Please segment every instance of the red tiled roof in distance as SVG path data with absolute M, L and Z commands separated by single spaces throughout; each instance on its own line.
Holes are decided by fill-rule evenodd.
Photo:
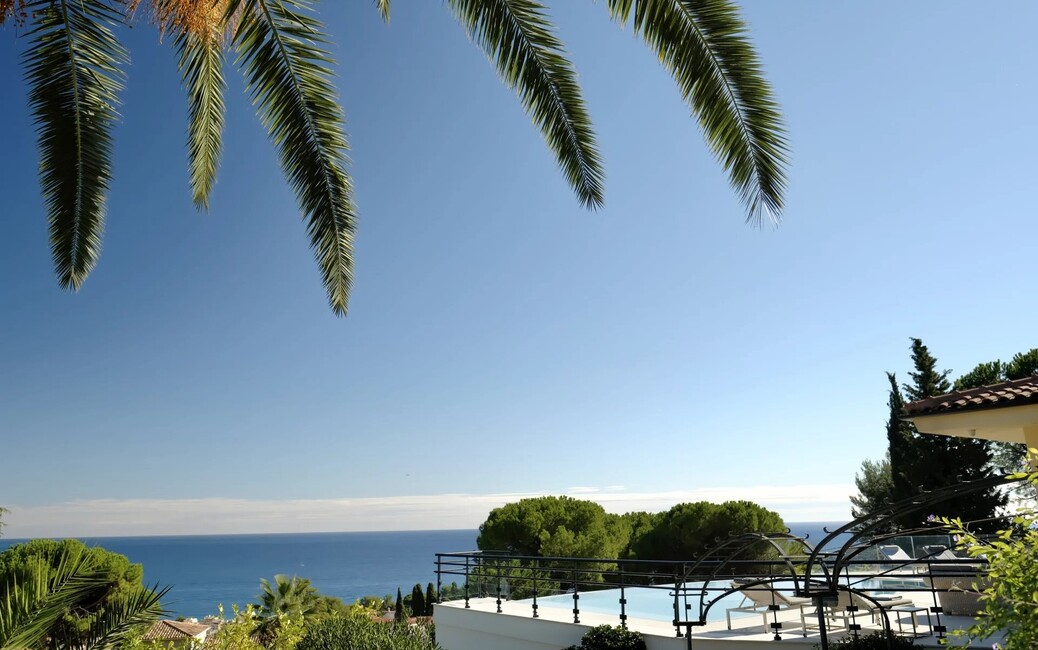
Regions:
M 926 415 L 945 413 L 953 413 L 1034 404 L 1038 404 L 1038 375 L 977 388 L 967 389 L 912 402 L 905 405 L 903 415 L 909 418 Z
M 180 640 L 195 637 L 209 629 L 209 625 L 185 622 L 165 620 L 161 620 L 153 624 L 143 636 L 143 640 Z

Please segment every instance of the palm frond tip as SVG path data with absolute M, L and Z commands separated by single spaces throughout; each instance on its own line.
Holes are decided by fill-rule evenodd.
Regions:
M 347 140 L 343 128 L 344 118 L 331 82 L 331 56 L 324 48 L 323 25 L 304 10 L 309 4 L 301 0 L 240 0 L 230 6 L 229 12 L 241 6 L 241 15 L 235 36 L 239 64 L 245 73 L 247 88 L 261 119 L 278 151 L 282 168 L 294 190 L 307 222 L 307 231 L 323 276 L 331 307 L 339 315 L 345 315 L 352 282 L 352 251 L 356 218 L 352 183 L 346 167 Z
M 111 30 L 124 17 L 104 0 L 36 0 L 25 5 L 34 20 L 23 62 L 29 87 L 29 104 L 37 128 L 42 193 L 48 216 L 52 256 L 59 282 L 65 288 L 78 289 L 96 264 L 101 249 L 107 194 L 111 178 L 112 130 L 118 116 L 116 108 L 123 77 L 121 68 L 129 58 Z
M 728 0 L 608 0 L 608 7 L 614 19 L 624 25 L 633 17 L 634 29 L 658 55 L 662 63 L 673 75 L 685 100 L 697 117 L 709 145 L 729 175 L 730 182 L 739 194 L 747 210 L 747 221 L 759 225 L 765 216 L 776 222 L 780 217 L 786 185 L 785 170 L 788 160 L 788 145 L 780 111 L 735 5 Z
M 586 207 L 595 208 L 602 206 L 604 195 L 604 171 L 589 115 L 585 106 L 574 68 L 567 58 L 561 42 L 554 34 L 544 6 L 534 0 L 448 0 L 453 12 L 472 38 L 496 64 L 499 73 L 506 84 L 515 89 L 527 113 L 538 126 L 579 199 Z

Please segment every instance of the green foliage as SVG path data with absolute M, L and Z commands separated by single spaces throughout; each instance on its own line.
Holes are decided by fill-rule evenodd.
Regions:
M 345 315 L 353 276 L 353 239 L 357 218 L 348 163 L 343 111 L 332 83 L 335 66 L 323 25 L 316 19 L 311 0 L 230 0 L 221 17 L 192 20 L 184 15 L 200 5 L 176 0 L 150 0 L 158 23 L 177 51 L 180 76 L 188 96 L 188 158 L 192 198 L 199 209 L 207 208 L 223 146 L 226 47 L 231 46 L 256 110 L 278 152 L 282 170 L 295 193 L 333 312 Z M 128 54 L 116 37 L 116 29 L 128 22 L 127 7 L 137 3 L 102 0 L 28 0 L 17 3 L 28 43 L 23 60 L 40 153 L 39 174 L 49 222 L 52 254 L 60 285 L 77 290 L 94 267 L 101 250 L 107 196 L 111 178 L 112 140 Z M 731 0 L 609 0 L 605 5 L 616 22 L 633 27 L 673 77 L 686 104 L 698 119 L 707 141 L 746 206 L 747 220 L 758 224 L 765 215 L 777 221 L 783 206 L 788 149 L 780 112 L 737 9 Z M 593 208 L 602 204 L 604 171 L 575 70 L 542 2 L 535 0 L 447 0 L 446 5 L 516 93 L 583 205 Z M 375 0 L 378 11 L 388 22 L 390 0 Z M 0 24 L 9 14 L 0 10 Z
M 899 386 L 894 373 L 886 373 L 890 386 L 887 429 L 889 468 L 889 483 L 882 463 L 863 463 L 862 472 L 855 478 L 860 493 L 852 499 L 855 516 L 859 516 L 887 503 L 908 500 L 923 491 L 931 491 L 957 482 L 983 479 L 993 475 L 993 453 L 996 447 L 989 441 L 920 433 L 913 424 L 901 419 L 906 400 L 915 401 L 949 392 L 952 388 L 948 370 L 938 370 L 937 360 L 919 338 L 912 338 L 911 345 L 913 371 L 909 373 L 912 381 Z M 919 527 L 927 515 L 949 516 L 955 513 L 970 521 L 989 520 L 1006 502 L 1005 496 L 996 488 L 987 491 L 953 497 L 935 506 L 936 512 L 908 512 L 890 523 L 893 528 L 913 529 Z M 980 365 L 959 378 L 954 386 L 962 388 L 1000 378 L 1005 373 L 1004 365 L 997 361 Z M 980 524 L 990 529 L 994 523 Z
M 295 650 L 437 650 L 438 648 L 432 638 L 430 629 L 423 626 L 412 626 L 383 623 L 360 617 L 345 619 L 337 619 L 320 622 L 309 627 L 306 634 L 298 644 Z
M 636 558 L 634 549 L 642 543 L 642 539 L 658 525 L 662 513 L 651 513 L 643 511 L 627 512 L 619 516 L 626 525 L 629 531 L 627 543 L 621 552 L 620 557 L 626 559 Z
M 426 616 L 433 616 L 433 605 L 437 602 L 437 598 L 433 583 L 429 582 L 427 585 L 425 594 Z
M 167 590 L 150 590 L 139 584 L 119 585 L 121 572 L 111 566 L 122 564 L 117 561 L 101 564 L 112 558 L 80 544 L 57 544 L 56 548 L 38 544 L 33 546 L 42 550 L 40 555 L 25 554 L 25 544 L 13 554 L 4 553 L 5 569 L 0 582 L 0 650 L 19 650 L 34 648 L 45 650 L 90 650 L 116 647 L 139 636 L 138 629 L 160 617 L 163 611 L 159 602 Z
M 851 636 L 829 640 L 829 646 L 830 650 L 903 650 L 916 647 L 914 640 L 880 632 L 876 632 L 858 637 Z M 816 648 L 821 647 L 816 644 Z
M 407 622 L 408 616 L 403 601 L 400 588 L 398 588 L 395 601 L 394 614 L 394 622 L 399 623 Z
M 294 650 L 306 632 L 306 624 L 302 616 L 297 613 L 290 614 L 282 612 L 275 614 L 272 619 L 260 617 L 258 610 L 252 605 L 248 605 L 245 610 L 240 610 L 236 605 L 232 605 L 232 620 L 220 626 L 217 632 L 206 644 L 206 650 Z M 220 606 L 220 617 L 224 615 L 223 607 Z
M 1032 650 L 1038 647 L 1038 513 L 1032 508 L 1020 510 L 1013 519 L 1011 527 L 1000 531 L 993 537 L 980 537 L 959 519 L 943 519 L 959 539 L 959 548 L 966 551 L 972 558 L 984 558 L 988 561 L 985 586 L 973 585 L 974 589 L 979 589 L 984 608 L 972 626 L 961 636 L 976 639 L 986 639 L 1004 632 L 1004 643 L 994 646 L 1003 650 Z M 1026 477 L 1031 485 L 1038 487 L 1038 471 L 1016 476 Z
M 554 33 L 544 7 L 535 0 L 448 0 L 448 4 L 473 40 L 480 45 L 495 64 L 502 79 L 517 92 L 529 116 L 538 126 L 579 199 L 587 208 L 602 207 L 604 199 L 604 170 L 591 124 L 573 65 L 567 59 L 561 42 Z
M 651 531 L 645 533 L 634 548 L 637 559 L 660 560 L 688 560 L 732 536 L 752 532 L 780 532 L 787 528 L 778 514 L 752 502 L 744 501 L 729 501 L 718 505 L 707 502 L 684 503 L 676 505 L 660 515 L 656 525 Z M 763 548 L 750 550 L 750 554 L 740 559 L 770 557 L 771 550 Z
M 955 389 L 960 390 L 979 387 L 1032 376 L 1038 374 L 1038 347 L 1015 355 L 1010 362 L 1004 363 L 998 360 L 981 364 L 955 381 Z M 1026 469 L 1026 448 L 1024 444 L 992 442 L 992 465 L 1003 473 L 1014 473 Z
M 37 132 L 40 159 L 39 170 L 42 193 L 47 212 L 52 256 L 59 283 L 64 288 L 78 290 L 96 264 L 101 251 L 107 195 L 111 180 L 113 132 L 118 116 L 116 109 L 123 86 L 123 69 L 129 62 L 128 54 L 112 31 L 123 19 L 120 6 L 103 0 L 32 0 L 24 5 L 32 20 L 26 36 L 30 39 L 23 58 L 29 89 L 29 102 Z
M 223 98 L 226 88 L 223 72 L 226 56 L 219 25 L 211 25 L 203 32 L 178 29 L 172 18 L 176 15 L 176 0 L 159 0 L 159 15 L 169 17 L 164 28 L 174 34 L 173 45 L 178 55 L 178 65 L 188 98 L 188 155 L 192 198 L 198 210 L 207 210 L 221 156 L 225 111 Z
M 758 59 L 746 37 L 746 28 L 733 4 L 727 0 L 608 0 L 607 5 L 614 20 L 623 26 L 630 23 L 674 78 L 686 103 L 697 118 L 709 145 L 729 173 L 730 181 L 740 195 L 747 209 L 747 221 L 759 224 L 764 216 L 776 220 L 781 212 L 785 185 L 783 170 L 788 153 L 778 106 L 764 77 Z
M 456 582 L 452 582 L 448 585 L 441 585 L 439 593 L 439 599 L 445 602 L 448 602 L 463 599 L 465 591 L 463 586 L 459 586 Z
M 642 634 L 620 627 L 615 627 L 608 625 L 602 625 L 593 628 L 583 635 L 580 646 L 571 646 L 564 650 L 646 650 L 646 644 Z
M 891 472 L 888 452 L 885 458 L 877 462 L 867 460 L 863 461 L 861 472 L 855 478 L 855 482 L 859 495 L 851 496 L 852 510 L 852 516 L 856 518 L 878 510 L 890 501 L 894 486 Z
M 416 583 L 412 589 L 410 604 L 411 611 L 413 612 L 414 616 L 427 616 L 429 613 L 426 608 L 425 595 L 420 584 Z
M 599 504 L 564 496 L 560 497 L 549 496 L 524 499 L 493 510 L 480 528 L 477 544 L 481 550 L 504 550 L 515 554 L 550 557 L 616 558 L 628 540 L 609 527 L 610 518 Z
M 886 428 L 888 447 L 889 471 L 891 476 L 889 492 L 885 494 L 881 492 L 862 493 L 863 497 L 873 504 L 900 501 L 912 495 L 915 489 L 909 476 L 903 470 L 908 466 L 912 452 L 912 443 L 915 433 L 912 424 L 902 419 L 905 402 L 895 374 L 888 371 L 886 374 L 889 386 L 888 403 L 888 418 Z M 881 489 L 880 485 L 873 484 L 877 489 Z
M 290 578 L 282 573 L 274 576 L 274 582 L 270 583 L 265 579 L 261 579 L 261 585 L 260 602 L 256 607 L 259 617 L 264 619 L 276 617 L 280 614 L 306 616 L 313 612 L 320 596 L 318 592 L 311 584 L 310 580 L 294 576 Z
M 347 142 L 343 122 L 343 113 L 332 82 L 331 59 L 323 26 L 310 12 L 307 0 L 235 0 L 228 11 L 240 10 L 240 20 L 235 33 L 237 61 L 244 71 L 248 92 L 271 139 L 278 149 L 281 165 L 295 192 L 299 206 L 307 221 L 307 230 L 321 271 L 331 307 L 336 314 L 345 315 L 353 278 L 352 254 L 357 215 L 354 203 L 352 181 L 346 167 Z
M 1016 354 L 1010 362 L 1005 365 L 1005 376 L 1007 380 L 1013 380 L 1020 379 L 1031 376 L 1038 375 L 1038 348 L 1034 348 L 1026 352 Z
M 37 539 L 13 546 L 0 553 L 0 585 L 23 582 L 36 575 L 37 579 L 55 581 L 64 565 L 79 558 L 95 579 L 95 591 L 90 599 L 67 611 L 51 632 L 57 637 L 71 639 L 89 634 L 97 625 L 103 624 L 109 610 L 130 599 L 139 598 L 144 587 L 142 583 L 143 569 L 140 564 L 132 564 L 125 556 L 111 552 L 99 547 L 88 547 L 77 539 L 60 540 Z
M 322 620 L 330 618 L 353 615 L 357 607 L 353 605 L 348 605 L 338 597 L 319 595 L 316 600 L 306 620 L 311 621 Z

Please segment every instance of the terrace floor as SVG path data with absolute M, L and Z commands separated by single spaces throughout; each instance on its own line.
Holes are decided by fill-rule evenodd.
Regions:
M 497 603 L 495 598 L 470 599 L 470 608 L 466 609 L 462 600 L 436 605 L 437 638 L 446 650 L 470 650 L 492 647 L 502 650 L 557 650 L 571 644 L 579 644 L 580 637 L 591 627 L 604 624 L 618 625 L 619 616 L 581 610 L 579 624 L 574 624 L 572 611 L 559 607 L 540 607 L 537 620 L 533 618 L 530 601 L 506 601 L 501 603 L 502 612 L 497 614 Z M 761 614 L 743 615 L 732 618 L 732 630 L 723 619 L 692 630 L 691 638 L 676 638 L 675 627 L 666 621 L 629 617 L 628 628 L 644 633 L 649 650 L 766 650 L 766 643 L 775 643 L 774 634 L 764 630 Z M 817 629 L 803 630 L 799 611 L 789 610 L 778 613 L 778 620 L 782 623 L 781 642 L 785 647 L 815 648 L 820 640 Z M 947 645 L 931 631 L 925 611 L 917 612 L 916 646 L 935 647 Z M 941 622 L 949 631 L 967 629 L 973 622 L 973 618 L 942 615 Z M 890 612 L 890 621 L 895 633 L 899 628 L 896 617 L 901 617 L 904 636 L 912 636 L 911 618 L 908 612 Z M 967 646 L 967 637 L 956 637 L 951 640 L 956 647 L 991 648 L 996 639 L 978 640 Z M 925 608 L 932 604 L 932 597 L 925 593 L 905 593 L 918 607 Z M 882 629 L 882 623 L 873 624 L 867 614 L 856 618 L 864 633 Z M 831 640 L 849 635 L 840 624 L 828 632 Z M 818 620 L 807 615 L 808 628 Z M 814 611 L 814 606 L 805 608 L 805 613 Z

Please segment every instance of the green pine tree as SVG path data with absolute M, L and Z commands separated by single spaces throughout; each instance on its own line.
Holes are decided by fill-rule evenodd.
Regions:
M 886 427 L 889 457 L 890 491 L 886 499 L 877 499 L 881 503 L 885 501 L 896 502 L 910 497 L 917 493 L 916 487 L 908 471 L 914 451 L 916 434 L 911 424 L 902 419 L 902 414 L 905 404 L 905 400 L 899 387 L 895 373 L 886 372 L 887 378 L 890 386 L 888 400 L 888 419 Z
M 965 481 L 979 480 L 993 475 L 991 463 L 991 445 L 988 441 L 919 433 L 914 425 L 909 424 L 907 439 L 902 447 L 899 433 L 894 431 L 893 439 L 898 440 L 898 447 L 891 445 L 891 472 L 896 500 Z M 1005 497 L 996 489 L 961 496 L 933 505 L 934 512 L 912 512 L 898 519 L 897 524 L 904 528 L 917 528 L 928 515 L 960 517 L 965 521 L 977 521 L 974 529 L 981 532 L 998 527 L 995 523 L 987 522 L 1005 503 Z M 912 349 L 914 371 L 909 374 L 912 381 L 901 386 L 906 400 L 915 401 L 951 392 L 952 385 L 948 378 L 950 371 L 937 369 L 937 360 L 919 338 L 912 338 Z M 893 432 L 888 422 L 888 437 Z
M 406 622 L 407 618 L 404 611 L 404 605 L 401 591 L 399 587 L 398 587 L 395 604 L 394 621 L 398 623 Z

